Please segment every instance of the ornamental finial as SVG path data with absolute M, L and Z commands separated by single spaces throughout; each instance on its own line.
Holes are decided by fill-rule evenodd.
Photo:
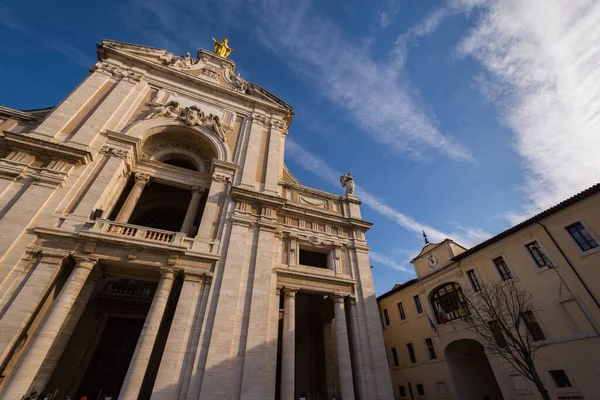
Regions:
M 430 242 L 429 242 L 426 234 L 424 230 L 422 232 L 424 239 L 425 245 L 430 244 Z

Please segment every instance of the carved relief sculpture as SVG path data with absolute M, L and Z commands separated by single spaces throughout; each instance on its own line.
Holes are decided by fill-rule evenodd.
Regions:
M 348 195 L 354 195 L 355 185 L 351 172 L 348 172 L 348 173 L 340 177 L 340 181 L 341 185 L 345 188 L 345 194 Z
M 181 109 L 177 101 L 170 101 L 165 105 L 150 103 L 149 105 L 154 108 L 148 114 L 145 119 L 150 119 L 160 117 L 176 118 L 184 122 L 189 126 L 198 126 L 210 128 L 216 133 L 222 141 L 226 141 L 233 129 L 231 126 L 222 124 L 220 119 L 218 116 L 211 114 L 206 114 L 198 107 L 194 105 Z

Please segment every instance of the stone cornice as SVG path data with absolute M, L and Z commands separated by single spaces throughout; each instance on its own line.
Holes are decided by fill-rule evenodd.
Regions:
M 291 182 L 280 181 L 279 184 L 282 186 L 291 188 L 301 192 L 313 195 L 319 197 L 323 199 L 332 200 L 343 201 L 346 196 L 337 195 L 332 193 L 323 191 L 305 186 L 300 184 L 291 183 Z
M 2 136 L 10 150 L 22 151 L 36 155 L 46 156 L 73 164 L 77 166 L 87 164 L 93 160 L 92 156 L 89 151 L 80 149 L 63 144 L 56 143 L 37 137 L 32 136 L 25 134 L 20 134 L 3 131 Z
M 367 230 L 373 225 L 372 223 L 361 219 L 350 218 L 332 213 L 302 206 L 288 201 L 282 208 L 279 213 L 280 215 L 284 215 L 307 218 L 342 226 L 355 227 L 361 228 Z
M 280 197 L 258 192 L 240 187 L 233 187 L 231 191 L 231 196 L 233 200 L 246 202 L 252 204 L 257 204 L 263 206 L 267 206 L 279 210 L 286 204 L 286 200 Z

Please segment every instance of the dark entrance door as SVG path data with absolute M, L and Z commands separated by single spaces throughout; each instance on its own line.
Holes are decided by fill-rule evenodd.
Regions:
M 144 319 L 109 317 L 90 363 L 78 391 L 76 399 L 86 395 L 88 399 L 103 399 L 107 397 L 117 398 L 125 377 L 144 323 Z

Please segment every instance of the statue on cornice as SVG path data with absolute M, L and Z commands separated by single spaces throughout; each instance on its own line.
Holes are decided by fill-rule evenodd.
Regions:
M 230 78 L 231 80 L 237 87 L 240 91 L 245 93 L 248 87 L 247 84 L 243 78 L 242 80 L 240 73 L 235 74 L 232 72 L 230 72 Z
M 214 53 L 224 58 L 227 58 L 233 50 L 233 48 L 229 47 L 228 42 L 228 38 L 225 38 L 220 42 L 213 38 L 212 39 L 214 43 Z
M 144 119 L 150 119 L 163 116 L 168 117 L 178 117 L 180 113 L 180 107 L 179 102 L 173 100 L 168 102 L 168 103 L 164 105 L 156 104 L 149 104 L 153 107 L 155 107 Z
M 177 57 L 172 63 L 173 66 L 177 67 L 188 68 L 192 66 L 194 59 L 192 59 L 189 52 L 186 52 L 185 56 Z
M 348 174 L 343 175 L 340 177 L 340 181 L 341 185 L 345 188 L 345 194 L 348 195 L 354 195 L 355 185 L 351 172 L 346 173 Z

